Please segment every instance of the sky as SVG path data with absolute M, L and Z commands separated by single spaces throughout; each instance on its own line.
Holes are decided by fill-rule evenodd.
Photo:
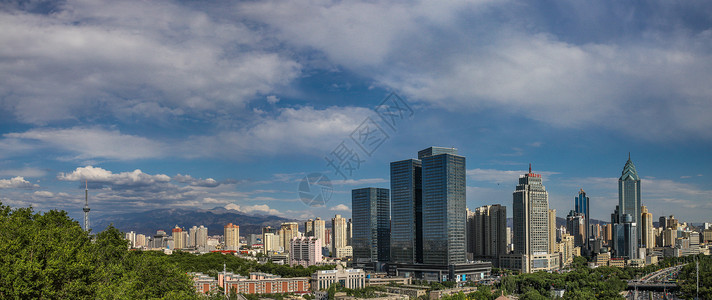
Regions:
M 268 214 L 301 219 L 351 215 L 351 189 L 366 187 L 389 187 L 389 162 L 417 157 L 417 151 L 432 146 L 455 147 L 467 160 L 467 207 L 499 203 L 511 208 L 513 190 L 531 162 L 533 172 L 542 174 L 551 206 L 564 218 L 581 188 L 590 196 L 592 217 L 608 221 L 618 201 L 617 181 L 629 154 L 642 180 L 642 202 L 656 218 L 671 214 L 686 222 L 712 222 L 712 1 L 347 1 L 305 0 L 283 1 L 4 1 L 0 6 L 0 203 L 14 207 L 31 206 L 40 211 L 61 208 L 80 221 L 87 181 L 92 216 L 161 209 L 223 207 L 250 214 Z M 321 178 L 315 185 L 300 185 Z

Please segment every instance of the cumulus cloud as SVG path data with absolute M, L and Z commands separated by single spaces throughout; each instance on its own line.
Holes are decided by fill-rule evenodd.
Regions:
M 19 176 L 8 179 L 0 179 L 0 188 L 3 189 L 15 188 L 18 189 L 28 189 L 37 188 L 40 186 L 39 185 L 31 183 L 20 176 Z
M 193 178 L 191 175 L 186 175 L 178 174 L 172 178 L 172 180 L 183 183 L 186 183 L 192 186 L 205 187 L 216 187 L 220 185 L 220 183 L 212 178 L 202 179 Z
M 334 206 L 328 209 L 331 211 L 351 211 L 351 209 L 347 206 L 343 204 L 339 204 L 335 206 Z
M 240 205 L 231 203 L 224 206 L 227 209 L 236 210 L 243 213 L 250 214 L 256 213 L 257 214 L 261 214 L 281 216 L 284 214 L 275 209 L 270 208 L 267 204 L 255 205 Z
M 150 175 L 152 174 L 147 174 L 138 169 L 131 172 L 114 173 L 110 171 L 97 167 L 87 166 L 85 167 L 80 167 L 70 173 L 66 173 L 62 172 L 58 174 L 57 179 L 64 181 L 90 181 L 93 183 L 100 183 L 118 186 L 144 186 L 159 183 L 164 183 L 169 182 L 171 178 L 169 176 L 162 174 Z

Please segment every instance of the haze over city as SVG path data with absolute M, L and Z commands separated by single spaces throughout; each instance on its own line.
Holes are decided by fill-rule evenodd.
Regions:
M 573 200 L 581 188 L 590 196 L 592 218 L 608 221 L 618 200 L 618 179 L 629 154 L 641 178 L 642 202 L 654 216 L 673 215 L 686 222 L 712 222 L 712 155 L 712 100 L 712 4 L 704 2 L 657 2 L 632 4 L 605 0 L 593 3 L 480 1 L 474 2 L 422 3 L 301 1 L 218 2 L 206 7 L 200 3 L 119 1 L 65 1 L 0 4 L 0 200 L 2 204 L 39 210 L 62 209 L 81 221 L 86 180 L 93 216 L 165 208 L 228 208 L 251 214 L 268 214 L 301 219 L 351 214 L 351 189 L 369 186 L 389 188 L 389 162 L 416 157 L 416 151 L 431 146 L 455 147 L 467 160 L 467 206 L 471 208 L 494 203 L 510 206 L 518 177 L 531 165 L 549 191 L 549 204 L 562 217 L 573 208 Z M 387 136 L 349 175 L 340 176 L 324 160 L 366 120 L 380 121 L 376 108 L 388 95 L 398 95 L 411 110 L 391 128 L 380 123 Z M 309 207 L 299 199 L 298 186 L 305 174 L 321 172 L 330 178 L 335 191 L 323 207 Z

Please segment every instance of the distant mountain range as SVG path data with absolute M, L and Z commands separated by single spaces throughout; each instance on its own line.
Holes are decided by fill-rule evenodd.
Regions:
M 210 209 L 160 209 L 141 212 L 94 216 L 91 223 L 95 233 L 101 231 L 110 224 L 124 232 L 132 231 L 143 234 L 154 235 L 157 230 L 163 230 L 169 233 L 177 225 L 186 230 L 193 226 L 198 226 L 202 225 L 207 227 L 210 235 L 222 235 L 224 225 L 231 223 L 240 226 L 240 234 L 244 236 L 253 233 L 261 233 L 261 228 L 269 225 L 278 229 L 281 223 L 292 221 L 300 222 L 300 230 L 304 230 L 303 220 L 288 219 L 276 216 L 255 214 L 249 215 L 235 210 L 231 210 L 220 207 Z M 556 223 L 558 227 L 566 225 L 566 218 L 557 217 Z M 606 225 L 603 221 L 592 219 L 590 224 L 599 224 Z M 507 218 L 507 226 L 512 227 L 512 218 Z M 330 224 L 330 220 L 325 220 L 327 229 Z
M 260 233 L 262 227 L 270 226 L 279 228 L 281 222 L 296 221 L 276 216 L 254 214 L 248 215 L 235 210 L 230 210 L 220 207 L 210 209 L 160 209 L 141 212 L 96 216 L 90 221 L 94 232 L 99 232 L 103 230 L 110 224 L 124 232 L 132 231 L 142 234 L 154 235 L 157 230 L 163 230 L 170 235 L 170 231 L 177 225 L 187 230 L 191 227 L 202 225 L 208 227 L 208 235 L 222 235 L 224 225 L 232 223 L 240 226 L 240 236 L 252 233 Z

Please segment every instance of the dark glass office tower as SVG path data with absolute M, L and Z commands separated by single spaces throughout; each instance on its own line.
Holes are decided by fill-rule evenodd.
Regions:
M 457 150 L 453 148 L 432 147 L 418 152 L 419 158 L 422 162 L 422 202 L 423 211 L 422 215 L 423 249 L 423 264 L 446 265 L 466 263 L 466 256 L 465 238 L 466 228 L 466 200 L 465 157 L 457 155 Z
M 353 257 L 355 262 L 385 262 L 389 261 L 390 253 L 390 234 L 391 230 L 390 221 L 390 198 L 388 189 L 370 187 L 352 190 L 352 204 L 353 234 L 352 240 L 353 252 Z
M 422 164 L 420 160 L 416 159 L 409 159 L 390 163 L 391 191 L 391 262 L 406 264 L 410 264 L 422 262 L 422 234 L 423 230 L 422 223 Z

